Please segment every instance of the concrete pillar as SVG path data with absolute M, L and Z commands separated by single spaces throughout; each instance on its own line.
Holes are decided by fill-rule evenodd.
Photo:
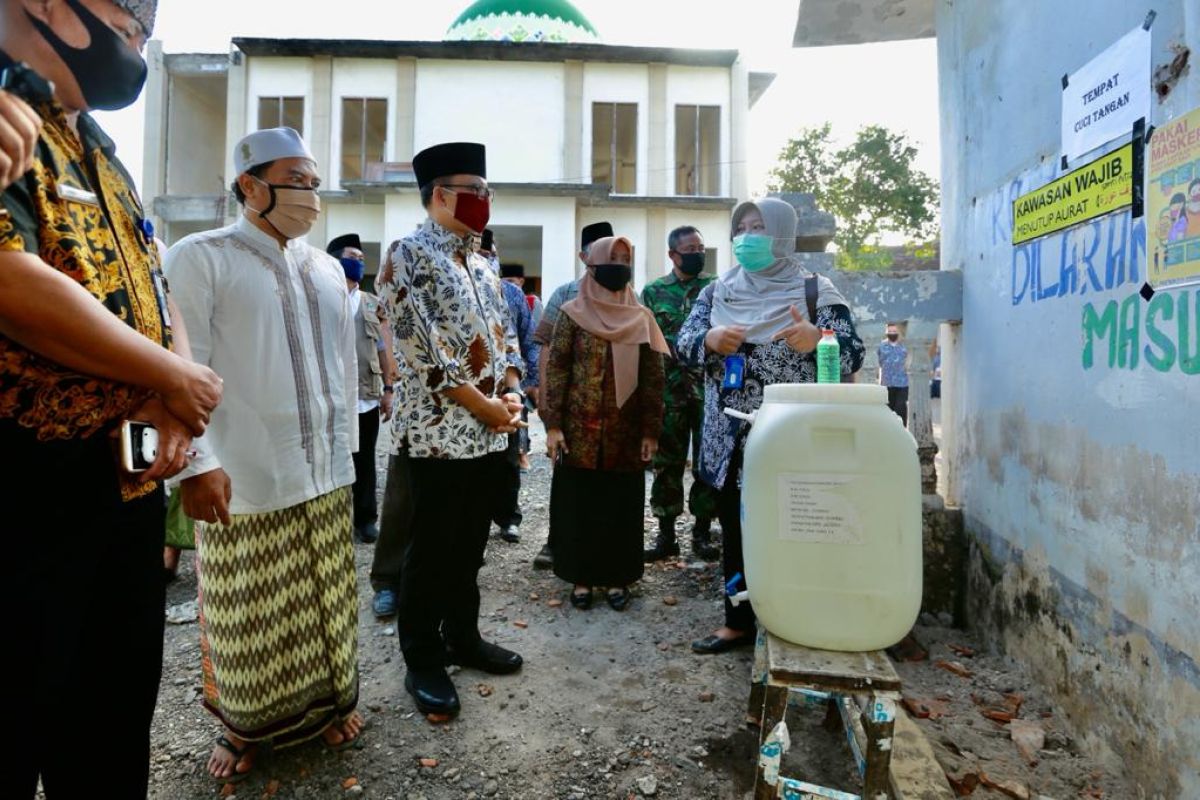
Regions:
M 415 58 L 400 58 L 397 62 L 396 106 L 393 113 L 395 131 L 391 159 L 398 162 L 410 162 L 415 154 L 415 134 L 417 63 Z
M 750 106 L 749 91 L 749 76 L 744 62 L 739 58 L 733 65 L 730 72 L 731 88 L 731 122 L 730 126 L 731 136 L 730 149 L 729 184 L 726 188 L 726 194 L 741 201 L 749 198 L 748 176 L 746 164 Z
M 246 56 L 235 48 L 231 53 L 228 74 L 225 147 L 226 157 L 225 176 L 223 183 L 227 188 L 236 176 L 233 158 L 233 149 L 235 144 L 251 130 L 247 121 L 248 91 Z M 238 204 L 231 197 L 226 204 L 226 220 L 232 220 L 239 212 Z
M 908 353 L 909 396 L 908 401 L 908 429 L 916 440 L 921 467 L 923 494 L 935 494 L 937 490 L 937 478 L 934 462 L 938 449 L 933 437 L 930 390 L 930 382 L 932 375 L 931 359 L 929 350 L 937 335 L 936 324 L 922 324 L 911 327 L 905 340 Z
M 654 63 L 649 66 L 648 135 L 648 143 L 647 154 L 648 186 L 642 188 L 644 193 L 655 198 L 674 194 L 672 159 L 667 155 L 671 151 L 667 137 L 667 116 L 672 110 L 667 108 L 667 80 L 668 72 L 666 64 Z M 667 179 L 672 179 L 669 185 Z
M 566 183 L 584 183 L 591 169 L 585 169 L 583 133 L 584 123 L 584 74 L 583 63 L 579 61 L 567 61 L 564 66 L 564 124 L 562 181 Z
M 141 190 L 141 199 L 147 215 L 151 217 L 156 229 L 165 231 L 164 222 L 153 213 L 154 199 L 167 193 L 167 184 L 168 98 L 168 88 L 170 80 L 163 57 L 162 41 L 152 39 L 146 46 L 146 59 L 148 66 L 148 74 L 144 92 L 145 100 L 145 116 L 143 154 L 143 178 Z
M 333 129 L 333 103 L 339 100 L 333 97 L 333 59 L 329 56 L 317 56 L 312 59 L 312 95 L 309 99 L 311 103 L 311 129 L 305 137 L 310 148 L 317 161 L 319 172 L 326 176 L 331 175 L 333 166 L 340 156 L 340 138 Z M 328 214 L 323 212 L 318 219 L 308 237 L 311 243 L 320 247 L 328 238 Z
M 962 325 L 952 323 L 942 327 L 940 338 L 942 379 L 940 409 L 941 419 L 943 469 L 942 484 L 943 492 L 947 505 L 957 507 L 962 506 L 961 483 L 959 473 L 961 430 L 967 419 L 960 406 L 959 379 L 961 371 L 958 366 L 961 348 Z

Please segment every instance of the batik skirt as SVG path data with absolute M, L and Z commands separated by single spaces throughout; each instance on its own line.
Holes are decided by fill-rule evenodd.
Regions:
M 270 740 L 278 747 L 301 742 L 320 734 L 330 723 L 344 719 L 355 709 L 358 694 L 356 573 L 352 540 L 352 492 L 348 486 L 292 507 L 262 514 L 234 515 L 231 525 L 199 525 L 197 567 L 200 591 L 200 625 L 205 705 L 237 738 L 248 741 Z

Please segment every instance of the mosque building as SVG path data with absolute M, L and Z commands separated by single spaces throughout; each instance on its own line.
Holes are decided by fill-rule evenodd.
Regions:
M 411 166 L 413 154 L 430 145 L 451 140 L 482 141 L 488 148 L 488 179 L 497 194 L 491 221 L 502 260 L 523 263 L 535 289 L 545 294 L 578 275 L 578 231 L 588 223 L 607 219 L 636 245 L 635 282 L 639 288 L 667 271 L 666 235 L 676 225 L 695 224 L 705 233 L 712 263 L 723 269 L 732 263 L 727 231 L 730 210 L 749 193 L 745 169 L 749 111 L 775 76 L 747 71 L 737 51 L 608 45 L 581 11 L 566 0 L 477 0 L 453 20 L 442 41 L 234 38 L 227 54 L 168 54 L 157 41 L 149 43 L 143 198 L 168 244 L 190 233 L 223 225 L 238 209 L 227 189 L 233 178 L 232 145 L 248 132 L 284 124 L 301 131 L 317 158 L 324 179 L 321 218 L 309 237 L 315 244 L 347 231 L 359 232 L 368 250 L 369 272 L 376 270 L 381 248 L 412 231 L 424 216 Z

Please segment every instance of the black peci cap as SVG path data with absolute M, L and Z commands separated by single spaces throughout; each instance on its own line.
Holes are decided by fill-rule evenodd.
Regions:
M 481 243 L 480 245 L 481 249 L 489 251 L 492 250 L 494 243 L 494 233 L 491 229 L 485 228 L 482 233 L 481 238 Z
M 483 144 L 466 142 L 455 142 L 435 145 L 424 150 L 415 155 L 412 162 L 413 168 L 419 187 L 424 187 L 436 179 L 451 175 L 459 174 L 476 175 L 486 179 L 486 150 Z
M 505 278 L 514 277 L 521 278 L 525 278 L 525 268 L 523 264 L 517 263 L 503 263 L 500 268 L 500 277 Z
M 328 244 L 326 250 L 328 254 L 338 257 L 342 251 L 348 247 L 352 247 L 361 251 L 362 247 L 360 236 L 356 232 L 339 236 L 331 240 Z
M 612 226 L 609 222 L 605 221 L 587 225 L 582 229 L 581 240 L 581 250 L 587 247 L 594 242 L 602 238 L 615 236 Z

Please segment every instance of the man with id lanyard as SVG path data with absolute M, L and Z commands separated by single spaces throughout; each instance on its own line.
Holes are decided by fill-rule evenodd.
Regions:
M 149 771 L 149 733 L 161 669 L 164 591 L 161 568 L 165 510 L 160 481 L 184 468 L 193 435 L 201 435 L 223 395 L 215 372 L 186 359 L 186 336 L 165 292 L 152 233 L 132 182 L 115 155 L 115 147 L 88 112 L 123 108 L 137 100 L 148 69 L 140 53 L 153 26 L 155 3 L 141 0 L 5 2 L 0 10 L 0 86 L 30 104 L 42 126 L 30 160 L 9 152 L 7 162 L 21 167 L 2 176 L 9 185 L 0 198 L 0 449 L 5 463 L 0 502 L 11 516 L 0 579 L 4 607 L 13 610 L 6 630 L 14 657 L 10 711 L 21 727 L 0 758 L 0 797 L 33 798 L 40 783 L 48 799 L 93 796 L 101 782 L 108 796 L 145 796 Z M 131 419 L 149 423 L 158 430 L 157 456 L 148 469 L 132 475 L 119 466 L 119 432 Z M 20 133 L 36 130 L 37 120 L 8 115 L 5 128 Z M 62 747 L 64 719 L 85 747 Z

